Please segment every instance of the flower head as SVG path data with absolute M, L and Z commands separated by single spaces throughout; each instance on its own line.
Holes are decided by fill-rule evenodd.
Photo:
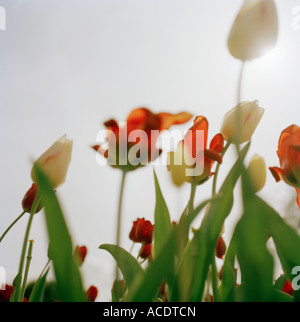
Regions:
M 87 254 L 87 247 L 85 246 L 76 246 L 74 251 L 74 255 L 76 260 L 77 261 L 79 266 L 83 263 Z
M 9 301 L 14 289 L 13 286 L 6 284 L 4 288 L 5 289 L 0 289 L 0 302 L 9 302 Z
M 149 244 L 143 244 L 140 251 L 139 256 L 140 257 L 144 259 L 152 260 L 152 245 L 151 243 Z
M 145 218 L 138 218 L 137 220 L 133 222 L 133 225 L 129 235 L 129 238 L 134 242 L 138 243 L 151 244 L 151 243 L 153 239 L 153 234 L 154 226 L 149 220 L 145 220 Z
M 245 0 L 235 20 L 230 32 L 227 43 L 230 52 L 232 56 L 243 61 L 248 61 L 262 56 L 276 44 L 278 33 L 278 20 L 276 8 L 273 0 Z
M 194 125 L 189 129 L 183 140 L 179 142 L 176 151 L 169 152 L 168 157 L 168 169 L 171 173 L 172 179 L 175 185 L 179 186 L 183 184 L 183 182 L 195 182 L 199 185 L 209 179 L 212 174 L 211 169 L 215 161 L 222 163 L 222 158 L 221 154 L 223 150 L 224 142 L 222 134 L 215 135 L 210 143 L 209 149 L 207 149 L 208 125 L 207 119 L 203 116 L 198 116 L 194 121 Z
M 248 166 L 248 172 L 250 176 L 250 179 L 256 192 L 260 191 L 264 186 L 265 185 L 266 177 L 266 167 L 265 162 L 263 158 L 256 154 L 251 158 L 249 165 Z
M 235 107 L 227 112 L 224 117 L 221 131 L 226 141 L 230 140 L 235 141 L 237 140 L 237 136 L 239 136 L 239 144 L 243 143 L 251 139 L 252 136 L 264 113 L 264 109 L 258 105 L 258 101 L 250 102 L 246 101 L 241 103 L 240 103 Z
M 35 163 L 39 165 L 46 174 L 52 184 L 54 189 L 64 183 L 67 173 L 68 168 L 71 160 L 71 157 L 73 141 L 67 139 L 66 134 L 58 140 L 39 157 L 35 162 Z M 32 180 L 35 181 L 36 176 L 34 172 L 34 167 L 31 173 Z
M 123 126 L 121 126 L 113 119 L 106 121 L 104 124 L 107 130 L 107 142 L 101 145 L 97 144 L 92 148 L 104 156 L 112 167 L 119 168 L 125 171 L 131 171 L 147 164 L 148 162 L 153 161 L 158 157 L 161 152 L 156 146 L 158 138 L 162 131 L 167 130 L 173 125 L 186 123 L 193 116 L 189 113 L 183 112 L 177 114 L 165 113 L 160 113 L 156 114 L 145 108 L 139 108 L 132 110 Z
M 38 188 L 37 184 L 33 183 L 31 187 L 26 193 L 22 201 L 22 207 L 24 211 L 29 212 L 30 212 L 38 192 Z M 35 213 L 39 212 L 42 208 L 42 206 L 39 201 L 39 203 L 35 211 Z
M 297 194 L 297 202 L 300 209 L 299 191 L 300 183 L 300 128 L 296 125 L 292 125 L 283 130 L 279 138 L 277 154 L 279 159 L 280 167 L 269 167 L 270 170 L 276 181 L 284 180 L 288 184 L 295 187 Z

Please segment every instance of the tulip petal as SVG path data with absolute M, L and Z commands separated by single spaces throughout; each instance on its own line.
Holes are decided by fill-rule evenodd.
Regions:
M 271 172 L 277 183 L 278 182 L 281 180 L 283 180 L 283 176 L 282 171 L 279 167 L 269 167 L 269 169 Z
M 160 127 L 160 118 L 155 114 L 146 108 L 139 108 L 132 110 L 127 119 L 127 130 L 129 134 L 132 130 L 143 130 L 147 131 L 154 130 L 158 130 Z
M 168 129 L 173 125 L 177 125 L 186 123 L 187 122 L 192 118 L 192 114 L 186 112 L 182 112 L 177 114 L 165 113 L 160 113 L 156 115 L 159 116 L 161 122 L 160 125 L 160 131 Z
M 208 123 L 207 119 L 203 116 L 197 116 L 194 121 L 194 125 L 190 128 L 185 136 L 184 141 L 185 146 L 191 151 L 192 158 L 196 158 L 198 154 L 199 154 L 201 149 L 205 149 L 207 145 L 208 127 Z M 203 131 L 204 137 L 204 142 L 203 146 L 200 144 L 196 144 L 197 142 L 197 136 L 200 133 L 196 131 Z
M 219 153 L 222 153 L 224 145 L 224 138 L 222 134 L 220 133 L 216 135 L 215 135 L 212 140 L 210 144 L 210 150 L 213 150 Z
M 221 154 L 214 150 L 209 149 L 205 149 L 204 153 L 205 157 L 206 157 L 214 161 L 216 161 L 220 163 L 222 163 L 222 158 Z

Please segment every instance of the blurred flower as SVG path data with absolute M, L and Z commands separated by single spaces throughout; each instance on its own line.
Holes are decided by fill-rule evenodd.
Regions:
M 277 11 L 273 0 L 245 0 L 235 20 L 230 32 L 227 44 L 230 52 L 232 56 L 243 61 L 251 60 L 262 56 L 268 52 L 276 44 L 278 33 L 278 22 Z
M 300 209 L 299 191 L 300 183 L 300 128 L 296 125 L 292 125 L 283 130 L 279 139 L 278 146 L 277 154 L 279 158 L 280 167 L 269 167 L 272 174 L 277 182 L 283 179 L 286 183 L 290 185 L 295 187 L 297 194 L 297 202 Z
M 76 262 L 77 260 L 79 267 L 83 263 L 87 254 L 87 247 L 85 246 L 76 246 L 74 252 L 74 257 L 76 258 Z
M 66 138 L 66 135 L 65 135 L 59 139 L 34 162 L 39 165 L 48 177 L 53 186 L 54 189 L 64 183 L 69 165 L 71 160 L 71 157 L 73 141 Z M 35 174 L 32 168 L 31 176 L 34 182 L 35 180 Z
M 94 286 L 93 285 L 89 287 L 89 290 L 88 288 L 86 295 L 87 293 L 87 298 L 88 302 L 95 302 L 95 300 L 98 294 L 98 289 Z
M 208 128 L 208 120 L 203 116 L 198 116 L 194 121 L 194 125 L 189 129 L 183 140 L 179 142 L 176 151 L 172 151 L 168 153 L 168 158 L 167 167 L 171 174 L 172 179 L 175 185 L 179 186 L 183 184 L 183 182 L 196 182 L 197 184 L 201 184 L 210 178 L 213 173 L 211 171 L 214 161 L 221 163 L 222 159 L 221 153 L 223 152 L 224 140 L 222 134 L 215 135 L 210 144 L 209 150 L 206 148 L 207 144 Z M 202 134 L 203 141 L 200 140 Z
M 221 259 L 222 259 L 225 253 L 227 248 L 225 243 L 222 237 L 220 236 L 219 236 L 217 241 L 216 250 L 216 256 Z
M 151 244 L 151 243 L 153 239 L 153 232 L 154 226 L 149 220 L 145 220 L 145 218 L 138 218 L 137 220 L 133 222 L 133 225 L 129 235 L 129 238 L 134 242 L 140 243 Z
M 266 167 L 265 162 L 263 158 L 256 154 L 251 158 L 249 165 L 248 166 L 248 170 L 250 177 L 250 179 L 256 192 L 260 191 L 264 186 L 265 185 L 266 177 Z
M 294 290 L 291 283 L 289 279 L 287 278 L 285 283 L 282 289 L 282 291 L 292 296 L 293 296 L 294 292 Z
M 37 184 L 33 183 L 31 187 L 26 193 L 22 201 L 22 207 L 24 211 L 29 212 L 30 212 L 35 199 L 39 189 Z M 35 213 L 39 212 L 42 208 L 42 206 L 40 202 L 39 202 L 36 209 Z
M 264 113 L 264 109 L 258 105 L 258 101 L 250 102 L 246 101 L 240 103 L 235 107 L 226 113 L 223 120 L 222 128 L 221 132 L 223 135 L 225 140 L 227 141 L 229 140 L 236 141 L 239 134 L 239 144 L 243 143 L 251 139 L 252 136 Z M 239 129 L 241 133 L 238 133 Z M 240 122 L 240 124 L 237 123 Z
M 144 259 L 146 259 L 151 260 L 152 258 L 152 244 L 143 244 L 140 251 L 139 256 L 140 257 Z
M 92 148 L 108 159 L 108 164 L 113 167 L 122 169 L 124 171 L 131 171 L 147 164 L 148 162 L 153 161 L 158 157 L 161 152 L 156 146 L 158 138 L 162 131 L 167 130 L 173 125 L 185 123 L 191 119 L 192 115 L 186 112 L 182 112 L 177 114 L 163 113 L 154 114 L 149 110 L 145 108 L 138 108 L 131 111 L 124 126 L 119 126 L 117 122 L 113 119 L 106 121 L 104 124 L 107 129 L 107 140 L 106 144 L 98 145 L 94 145 Z
M 0 289 L 0 302 L 9 302 L 9 301 L 14 289 L 13 290 L 13 286 L 6 284 L 4 290 Z

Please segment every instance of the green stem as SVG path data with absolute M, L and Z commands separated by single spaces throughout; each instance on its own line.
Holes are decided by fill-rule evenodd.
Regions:
M 194 209 L 194 204 L 195 194 L 197 186 L 196 182 L 194 181 L 192 181 L 191 185 L 191 189 L 189 201 L 188 208 L 188 214 L 190 214 Z
M 126 175 L 127 172 L 125 171 L 122 172 L 122 177 L 120 189 L 119 198 L 118 208 L 117 223 L 116 246 L 120 247 L 121 232 L 121 228 L 122 210 L 123 197 L 124 191 L 124 187 Z M 119 278 L 119 273 L 118 266 L 116 266 L 116 280 L 120 279 Z M 118 255 L 117 253 L 117 257 L 118 259 Z M 118 260 L 117 261 L 118 263 Z
M 23 282 L 21 290 L 21 299 L 23 299 L 25 294 L 25 292 L 27 281 L 30 265 L 32 257 L 33 240 L 30 240 L 29 242 L 29 246 L 26 260 L 26 264 L 25 269 Z
M 5 231 L 1 236 L 0 239 L 0 243 L 1 243 L 5 236 L 9 231 L 19 220 L 20 219 L 21 219 L 26 212 L 27 211 L 23 211 L 12 223 Z
M 216 187 L 217 179 L 219 171 L 220 165 L 221 165 L 218 161 L 214 175 L 212 189 L 212 196 L 215 196 L 216 194 Z M 221 154 L 222 156 L 223 157 L 231 144 L 231 141 L 228 141 L 225 146 Z
M 20 261 L 18 273 L 15 282 L 16 283 L 14 297 L 14 301 L 18 301 L 16 302 L 22 301 L 21 294 L 21 290 L 22 276 L 25 258 L 26 251 L 29 237 L 29 235 L 32 223 L 34 214 L 35 214 L 37 207 L 39 203 L 39 194 L 37 194 L 31 208 L 30 214 L 25 234 L 23 244 Z

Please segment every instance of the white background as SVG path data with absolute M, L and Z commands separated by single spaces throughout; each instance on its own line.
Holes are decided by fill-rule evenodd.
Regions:
M 72 159 L 66 182 L 57 190 L 74 243 L 88 246 L 88 254 L 82 270 L 85 287 L 93 284 L 99 288 L 98 301 L 109 301 L 115 263 L 109 254 L 97 247 L 103 243 L 114 243 L 118 193 L 121 176 L 121 171 L 97 164 L 95 154 L 89 146 L 95 143 L 97 132 L 104 129 L 103 122 L 112 117 L 124 122 L 131 109 L 144 106 L 155 112 L 177 112 L 185 110 L 197 115 L 205 115 L 209 121 L 209 140 L 220 130 L 223 115 L 236 104 L 236 91 L 240 62 L 231 57 L 226 46 L 227 37 L 235 16 L 243 1 L 239 0 L 149 0 L 1 0 L 0 5 L 6 9 L 6 31 L 0 31 L 0 233 L 21 213 L 21 200 L 31 184 L 30 174 L 32 162 L 65 132 L 74 142 Z M 253 137 L 249 158 L 255 153 L 262 155 L 268 166 L 278 166 L 276 152 L 279 135 L 283 129 L 293 123 L 300 125 L 299 117 L 300 99 L 300 30 L 294 30 L 291 25 L 294 17 L 291 10 L 300 4 L 300 0 L 277 0 L 280 31 L 277 45 L 268 55 L 246 65 L 242 94 L 243 101 L 257 99 L 266 112 Z M 128 236 L 133 220 L 140 216 L 153 221 L 155 200 L 154 195 L 153 166 L 148 166 L 129 174 L 127 179 L 123 211 L 122 244 L 128 251 L 131 246 Z M 11 283 L 17 272 L 27 219 L 26 215 L 11 231 L 0 245 L 0 265 L 6 269 L 7 282 Z M 189 185 L 178 188 L 173 186 L 165 166 L 155 165 L 157 174 L 173 220 L 177 220 L 186 203 L 189 193 Z M 30 238 L 35 240 L 32 264 L 29 279 L 37 277 L 45 264 L 48 242 L 43 212 L 34 217 Z M 268 171 L 266 186 L 259 194 L 285 216 L 287 204 L 291 201 L 295 212 L 295 190 L 284 183 L 276 183 Z M 236 220 L 241 213 L 236 206 L 226 222 L 224 238 L 228 244 Z M 234 155 L 234 149 L 226 155 L 220 173 L 219 184 L 229 171 Z M 196 203 L 210 196 L 212 180 L 197 189 Z M 191 122 L 180 128 L 189 129 Z

